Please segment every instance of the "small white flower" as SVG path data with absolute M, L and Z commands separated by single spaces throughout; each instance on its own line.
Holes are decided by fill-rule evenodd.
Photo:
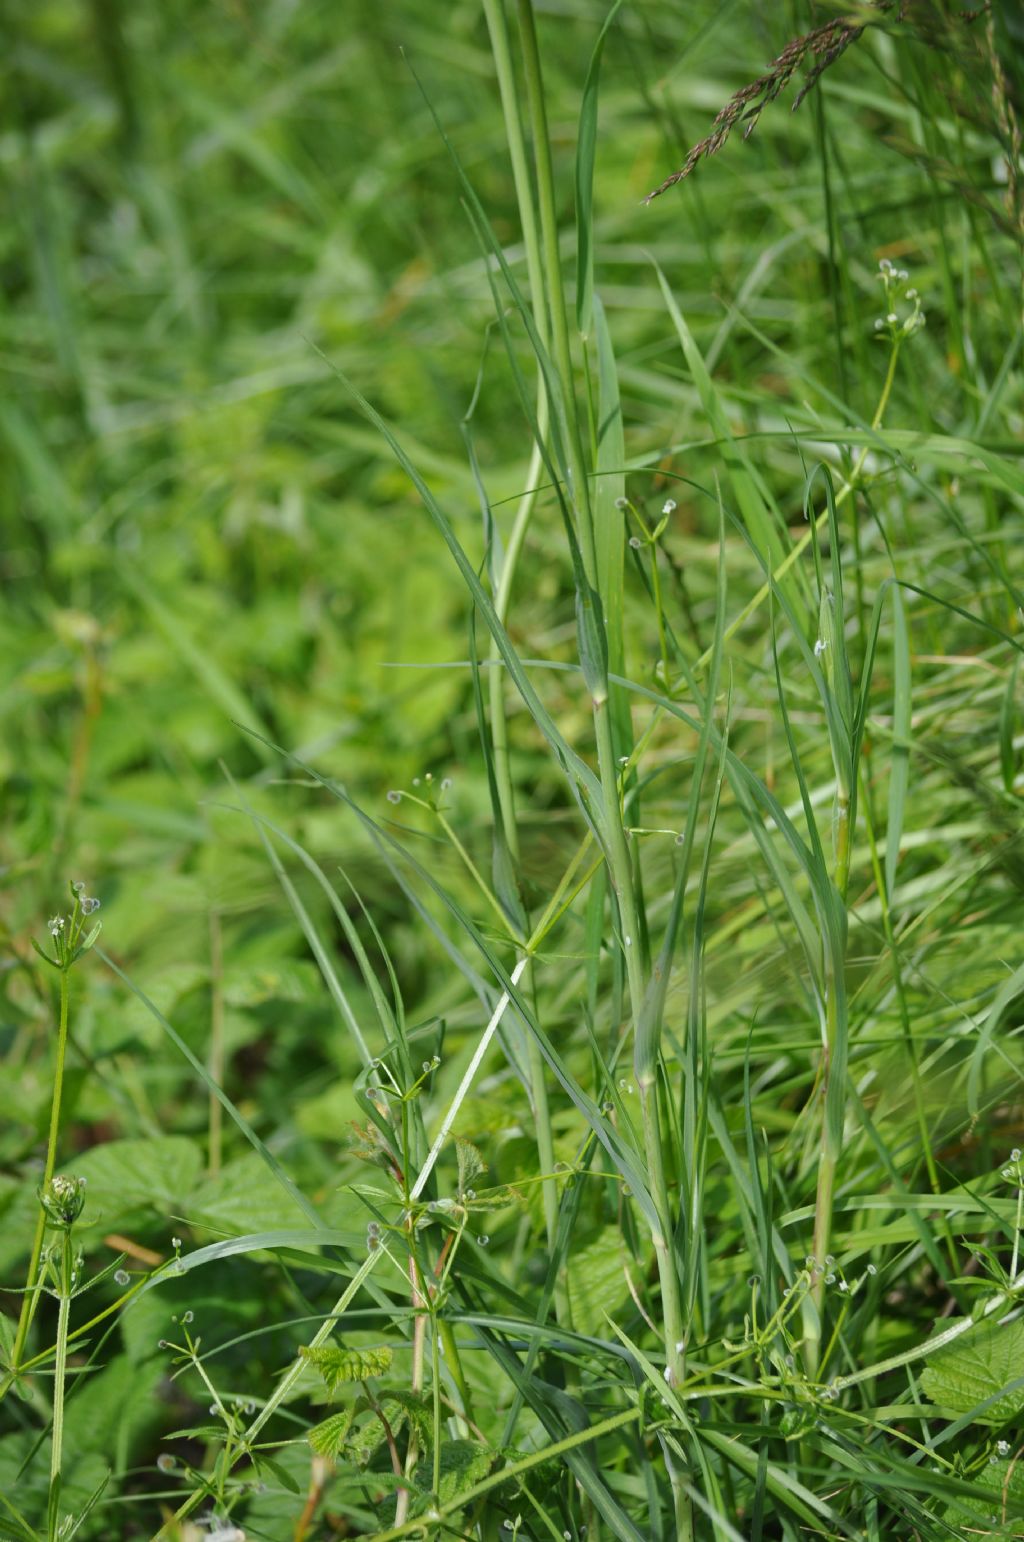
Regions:
M 48 929 L 54 938 L 58 937 L 65 925 L 65 918 L 62 916 L 54 916 L 48 923 Z
M 669 515 L 675 511 L 677 506 L 676 501 L 670 498 L 665 501 L 661 512 L 665 515 Z
M 997 1442 L 996 1448 L 999 1455 L 1004 1457 L 1009 1455 L 1011 1447 L 1008 1441 L 1002 1439 Z
M 887 322 L 891 325 L 897 324 L 898 317 L 895 312 L 890 312 L 886 318 Z
M 827 642 L 823 639 L 820 638 L 815 641 L 814 648 L 814 655 L 819 658 L 825 653 L 827 646 Z

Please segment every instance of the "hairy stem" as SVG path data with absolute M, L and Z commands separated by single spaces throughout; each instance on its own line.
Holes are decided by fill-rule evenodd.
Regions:
M 59 1481 L 62 1463 L 65 1382 L 66 1378 L 68 1335 L 72 1289 L 72 1247 L 70 1229 L 62 1233 L 59 1264 L 58 1322 L 55 1353 L 50 1482 L 51 1496 Z M 55 1542 L 60 1533 L 59 1518 L 59 1504 L 55 1505 L 51 1499 L 49 1526 L 49 1542 Z

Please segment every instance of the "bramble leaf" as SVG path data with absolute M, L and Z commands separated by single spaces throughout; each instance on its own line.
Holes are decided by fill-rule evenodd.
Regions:
M 1019 1320 L 1011 1323 L 982 1323 L 930 1357 L 922 1377 L 922 1387 L 931 1401 L 956 1414 L 970 1413 L 979 1408 L 972 1422 L 1001 1426 L 1024 1411 L 1024 1323 Z
M 477 1147 L 467 1140 L 456 1138 L 456 1147 L 458 1166 L 458 1188 L 461 1196 L 476 1176 L 487 1171 L 487 1165 Z
M 345 1348 L 333 1345 L 326 1345 L 313 1348 L 302 1348 L 300 1352 L 303 1358 L 318 1369 L 328 1389 L 332 1391 L 340 1385 L 364 1380 L 386 1374 L 392 1362 L 392 1350 L 385 1346 L 366 1349 Z

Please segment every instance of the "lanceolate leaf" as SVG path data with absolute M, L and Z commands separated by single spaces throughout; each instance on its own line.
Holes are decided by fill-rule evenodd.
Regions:
M 890 905 L 893 898 L 909 776 L 911 718 L 910 646 L 903 601 L 899 584 L 892 586 L 893 630 L 893 739 L 890 765 L 885 865 L 886 888 Z

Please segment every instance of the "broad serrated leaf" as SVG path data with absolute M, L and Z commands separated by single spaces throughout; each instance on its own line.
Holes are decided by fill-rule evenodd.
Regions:
M 335 1458 L 344 1445 L 350 1429 L 354 1415 L 354 1407 L 331 1415 L 307 1432 L 307 1439 L 314 1452 L 329 1459 Z
M 303 1227 L 309 1220 L 301 1205 L 279 1186 L 268 1183 L 265 1165 L 255 1152 L 246 1152 L 235 1160 L 225 1164 L 217 1175 L 208 1178 L 194 1189 L 184 1213 L 189 1222 L 213 1228 L 215 1234 L 238 1235 Z
M 145 1207 L 164 1215 L 182 1211 L 202 1168 L 202 1154 L 196 1142 L 182 1135 L 140 1140 L 115 1140 L 95 1147 L 77 1158 L 74 1165 L 75 1176 L 87 1178 L 89 1208 L 97 1210 L 107 1225 L 117 1215 L 129 1209 Z
M 628 1288 L 623 1266 L 623 1244 L 621 1232 L 616 1226 L 605 1227 L 588 1245 L 575 1249 L 567 1262 L 567 1278 L 574 1325 L 580 1333 L 605 1336 L 607 1329 L 606 1314 L 613 1315 L 627 1295 Z
M 1010 1323 L 982 1323 L 930 1357 L 922 1377 L 922 1387 L 931 1401 L 954 1414 L 973 1414 L 973 1422 L 1001 1426 L 1024 1411 L 1024 1320 Z
M 414 1427 L 422 1445 L 429 1449 L 433 1443 L 433 1412 L 431 1404 L 421 1395 L 402 1389 L 388 1389 L 380 1394 L 379 1401 L 383 1404 L 393 1404 L 399 1407 L 410 1424 Z M 396 1427 L 398 1420 L 393 1418 L 391 1426 Z
M 386 1346 L 364 1349 L 348 1348 L 332 1345 L 325 1345 L 313 1348 L 302 1348 L 300 1352 L 303 1358 L 319 1371 L 328 1389 L 332 1391 L 339 1385 L 360 1381 L 386 1374 L 392 1362 L 392 1350 Z
M 460 1138 L 456 1138 L 456 1147 L 458 1166 L 458 1188 L 461 1195 L 476 1176 L 487 1171 L 487 1165 L 478 1149 L 472 1143 Z
M 444 1504 L 448 1504 L 489 1474 L 496 1458 L 495 1453 L 468 1440 L 443 1441 L 439 1455 L 439 1468 L 440 1476 L 437 1498 Z M 428 1488 L 432 1481 L 431 1465 L 424 1461 L 417 1470 L 416 1477 L 419 1484 Z

